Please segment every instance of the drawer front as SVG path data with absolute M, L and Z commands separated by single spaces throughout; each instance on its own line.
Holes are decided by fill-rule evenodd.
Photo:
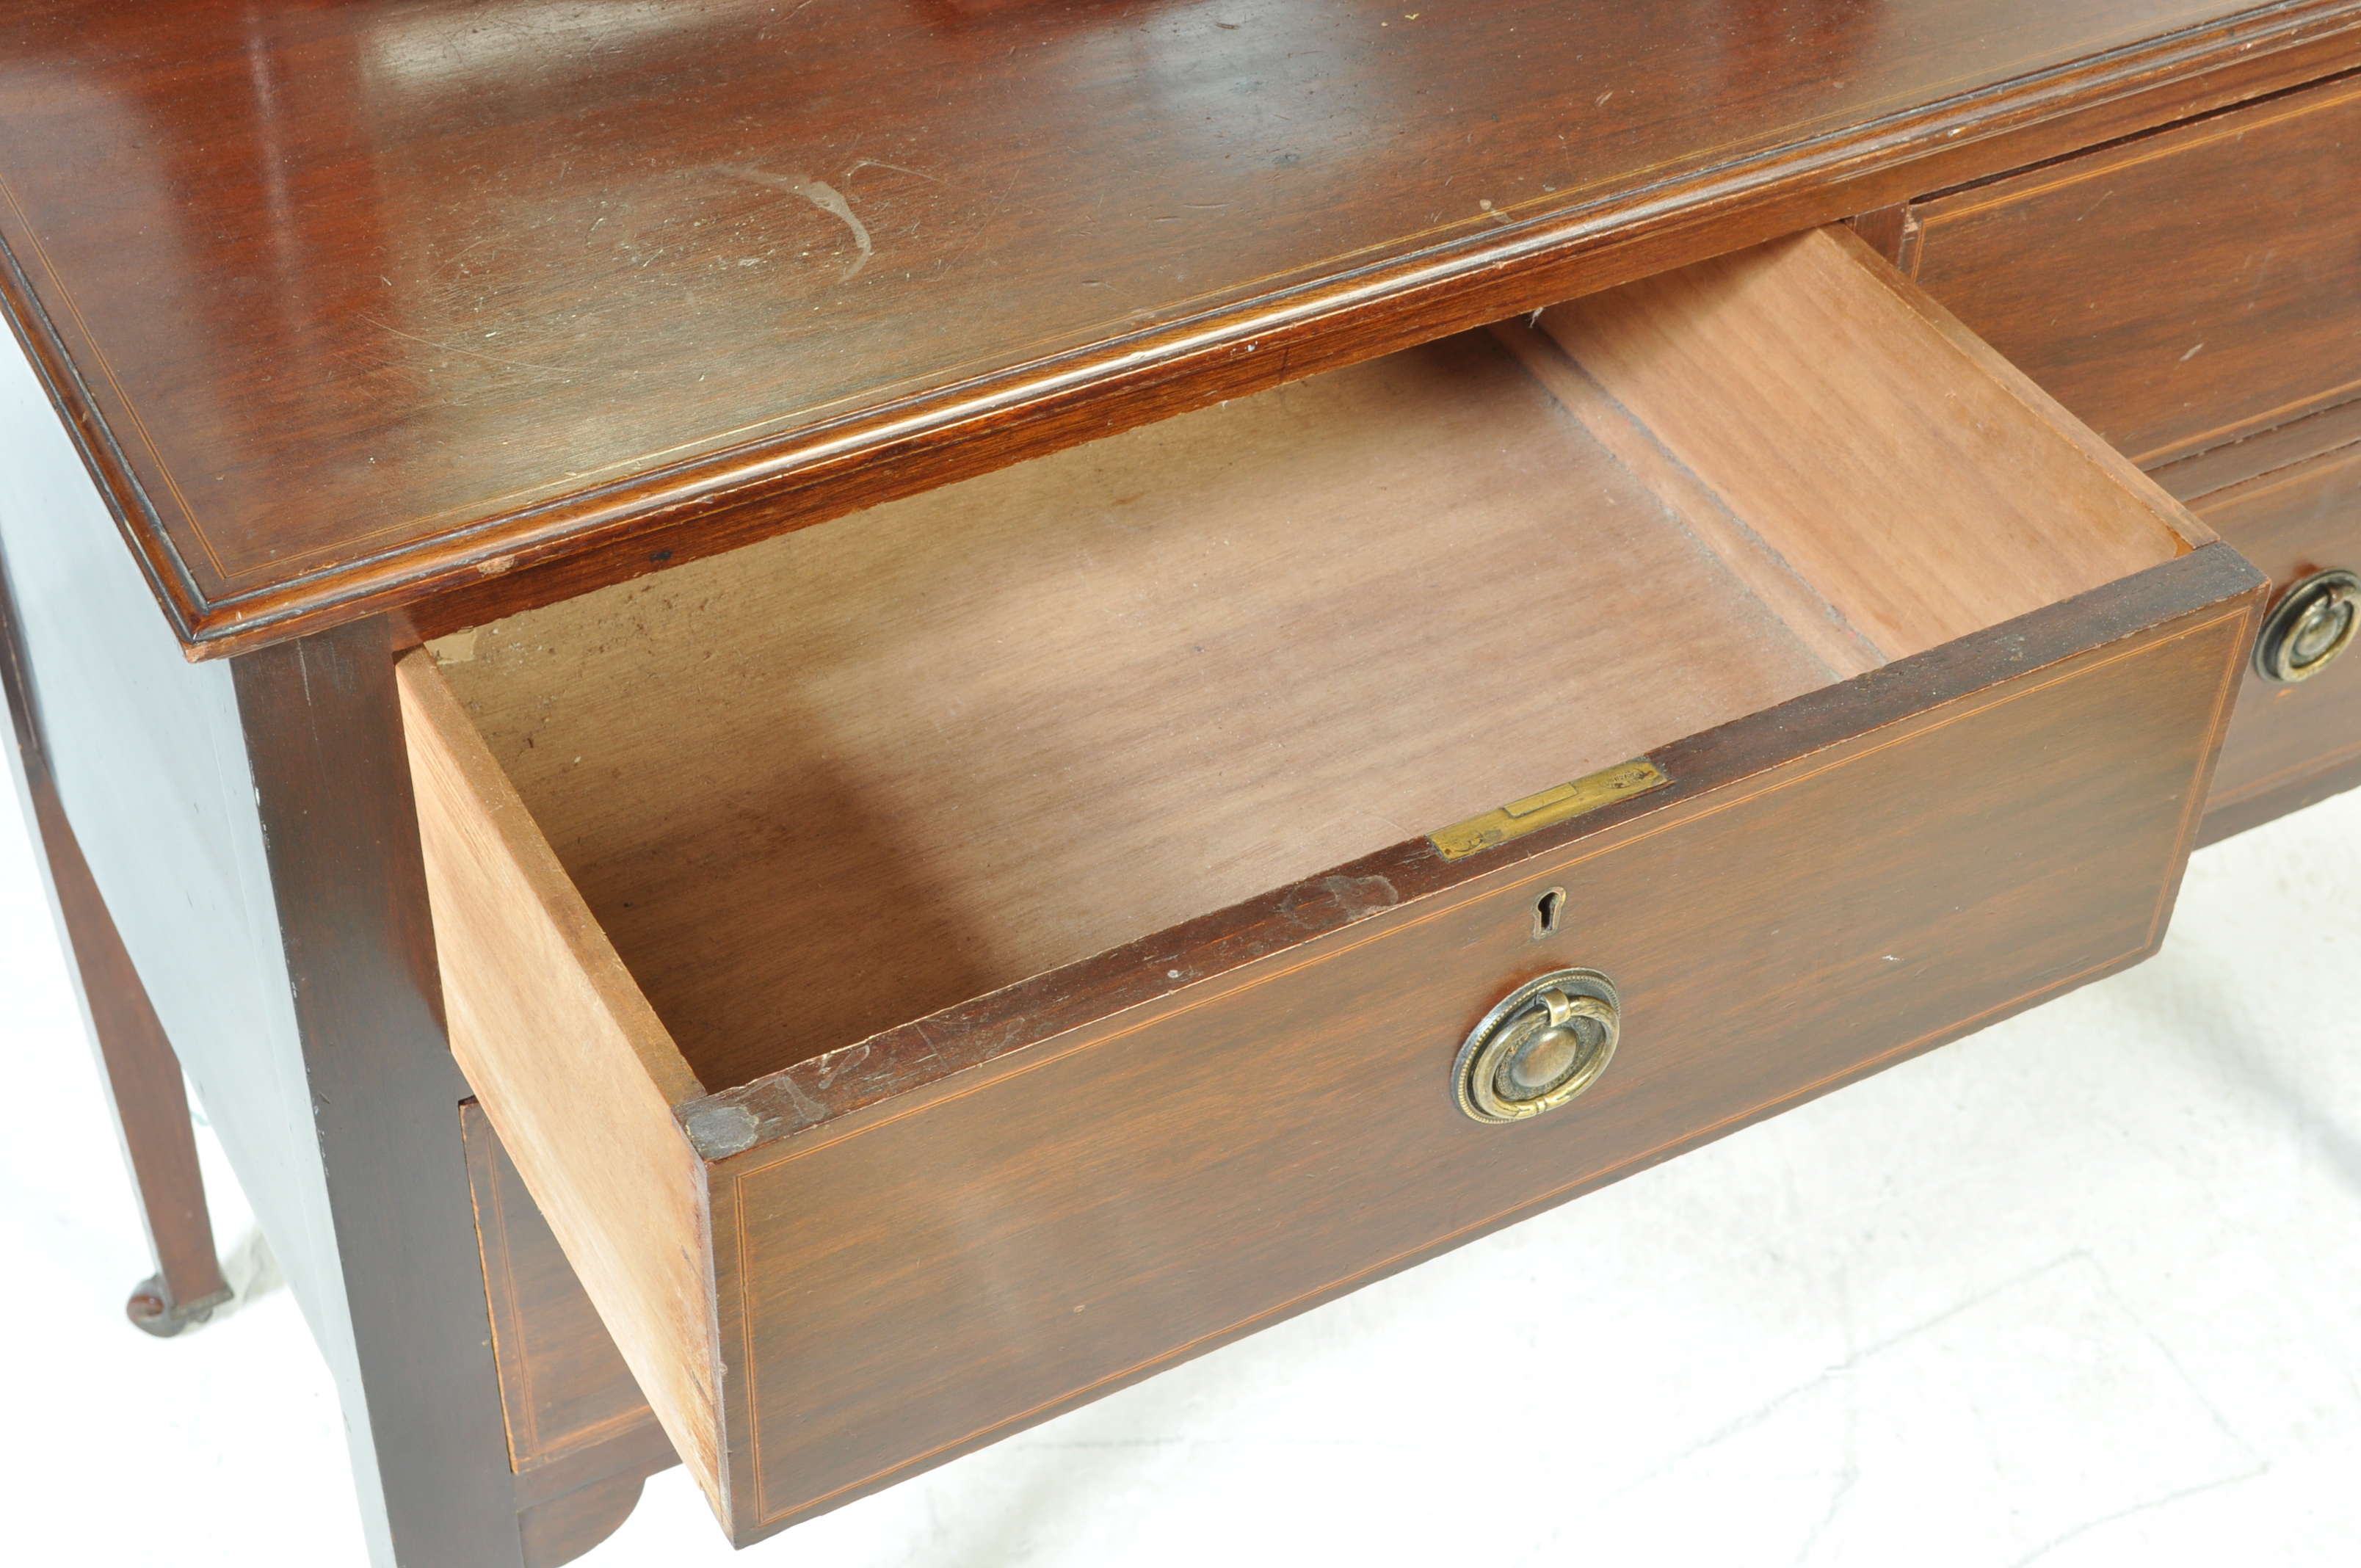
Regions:
M 1904 230 L 1902 269 L 2124 454 L 2148 466 L 2291 420 L 2361 391 L 2361 82 L 2324 84 L 1911 206 Z
M 2349 652 L 2299 685 L 2274 685 L 2248 669 L 2216 774 L 2202 835 L 2208 842 L 2361 782 L 2361 656 Z M 2361 570 L 2361 444 L 2355 444 L 2215 492 L 2191 503 L 2200 515 L 2281 588 L 2325 567 Z
M 2122 591 L 2179 598 L 2121 608 L 2122 632 L 2093 641 L 2091 595 L 1651 754 L 1675 786 L 1494 852 L 1504 863 L 1474 881 L 1420 885 L 1431 864 L 1377 857 L 1328 880 L 1330 895 L 1368 916 L 1257 964 L 709 1167 L 731 1510 L 741 1542 L 944 1458 L 2146 955 L 2163 930 L 2250 624 L 2256 576 L 2218 545 L 2134 578 Z M 1480 1125 L 1457 1109 L 1449 1077 L 1458 1044 L 1492 1002 L 1532 976 L 1568 964 L 1603 970 L 1622 990 L 1623 1041 L 1598 1086 L 1565 1108 L 1510 1125 Z M 826 1091 L 826 1075 L 715 1098 L 767 1121 Z M 1184 945 L 1115 959 L 1189 973 L 1201 956 Z M 1552 887 L 1567 894 L 1559 931 L 1535 937 L 1534 904 Z

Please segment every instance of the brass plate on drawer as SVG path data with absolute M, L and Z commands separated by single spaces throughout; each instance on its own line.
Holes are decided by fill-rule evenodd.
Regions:
M 1430 840 L 1446 860 L 1456 861 L 1509 840 L 1668 784 L 1669 777 L 1645 759 L 1635 759 L 1532 795 L 1430 834 Z

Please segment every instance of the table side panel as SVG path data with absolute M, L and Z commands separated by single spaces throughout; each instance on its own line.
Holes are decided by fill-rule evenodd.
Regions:
M 365 1409 L 344 1275 L 230 668 L 186 663 L 33 368 L 13 340 L 0 346 L 0 541 L 7 555 L 57 789 L 110 914 L 324 1354 L 348 1411 Z M 366 1420 L 347 1421 L 361 1510 L 380 1562 L 390 1563 L 373 1439 Z

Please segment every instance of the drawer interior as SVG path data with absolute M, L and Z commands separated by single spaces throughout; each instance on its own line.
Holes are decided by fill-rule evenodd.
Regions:
M 2190 548 L 2194 527 L 2100 444 L 2029 401 L 2024 382 L 1845 235 L 1817 233 L 1234 401 L 439 641 L 436 664 L 701 1085 L 720 1091 L 2157 565 Z

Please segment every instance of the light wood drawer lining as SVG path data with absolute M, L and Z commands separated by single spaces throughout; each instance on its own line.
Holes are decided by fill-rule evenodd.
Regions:
M 2047 402 L 1910 291 L 1886 286 L 1844 232 L 1809 236 L 1543 313 L 1540 333 L 1503 328 L 1512 354 L 1474 335 L 1204 411 L 493 626 L 441 646 L 445 674 L 698 1078 L 719 1089 L 1083 958 L 2164 560 L 2204 532 L 2106 450 L 2041 412 Z

